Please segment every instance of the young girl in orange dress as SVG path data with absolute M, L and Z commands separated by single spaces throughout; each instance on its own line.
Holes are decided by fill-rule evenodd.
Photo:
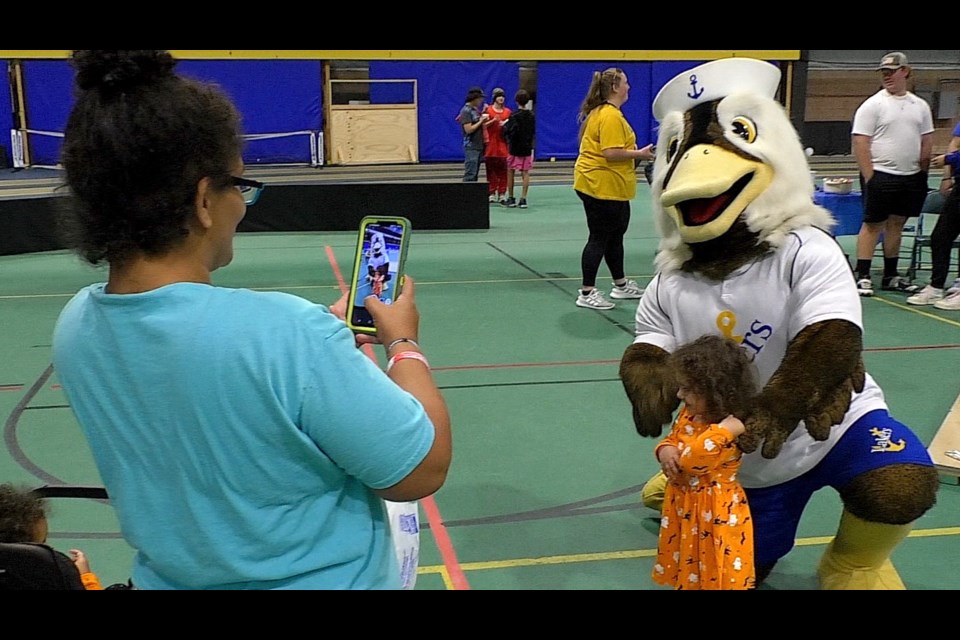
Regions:
M 735 439 L 745 431 L 742 421 L 735 416 L 743 413 L 751 396 L 756 392 L 754 368 L 745 351 L 734 340 L 710 334 L 680 347 L 669 358 L 679 386 L 677 395 L 683 404 L 669 435 L 656 446 L 655 454 L 668 481 L 662 512 L 657 558 L 652 573 L 653 582 L 680 590 L 745 590 L 755 588 L 753 524 L 744 490 L 735 477 L 742 458 Z

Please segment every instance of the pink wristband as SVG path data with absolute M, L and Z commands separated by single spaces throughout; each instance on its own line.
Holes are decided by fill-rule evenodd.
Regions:
M 386 372 L 389 372 L 395 364 L 401 360 L 408 359 L 413 359 L 422 362 L 429 370 L 430 366 L 428 361 L 422 353 L 413 351 L 404 351 L 393 355 L 388 361 Z

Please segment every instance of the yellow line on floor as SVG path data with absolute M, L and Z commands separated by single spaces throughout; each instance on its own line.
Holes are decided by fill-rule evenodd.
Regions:
M 925 317 L 931 319 L 946 323 L 960 328 L 960 320 L 957 320 L 939 315 L 930 312 L 924 311 L 922 307 L 904 304 L 882 297 L 872 296 L 873 299 L 898 308 L 906 310 Z
M 584 554 L 575 554 L 534 558 L 466 563 L 461 564 L 460 568 L 465 571 L 475 571 L 577 563 L 644 558 L 656 556 L 656 549 L 642 549 L 630 551 L 590 553 Z M 915 538 L 954 535 L 960 535 L 960 527 L 948 527 L 912 531 L 907 538 Z M 797 539 L 796 546 L 826 545 L 832 540 L 834 536 L 820 536 Z M 432 565 L 418 567 L 418 574 L 445 574 L 447 569 L 442 565 Z

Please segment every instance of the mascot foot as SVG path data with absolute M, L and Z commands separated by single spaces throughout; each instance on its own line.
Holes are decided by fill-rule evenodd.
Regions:
M 828 546 L 821 560 L 818 571 L 821 589 L 826 590 L 902 590 L 906 589 L 890 559 L 891 552 L 910 532 L 913 524 L 893 525 L 867 522 L 844 510 L 836 537 Z
M 641 491 L 641 496 L 642 504 L 647 507 L 657 511 L 661 511 L 664 500 L 665 490 L 667 483 L 667 478 L 661 471 L 649 479 Z

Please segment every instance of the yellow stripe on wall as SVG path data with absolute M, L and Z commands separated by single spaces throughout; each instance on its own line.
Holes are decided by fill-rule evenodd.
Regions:
M 175 57 L 183 59 L 301 59 L 338 60 L 522 60 L 537 61 L 568 60 L 572 61 L 605 60 L 660 61 L 665 60 L 707 60 L 731 57 L 749 57 L 770 60 L 799 60 L 801 50 L 570 50 L 170 50 Z M 0 50 L 0 59 L 58 59 L 70 57 L 70 50 Z

